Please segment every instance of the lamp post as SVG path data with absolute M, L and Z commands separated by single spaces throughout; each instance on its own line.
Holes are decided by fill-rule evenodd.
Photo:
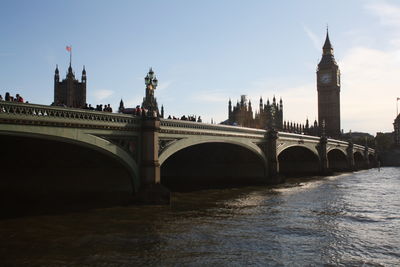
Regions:
M 147 109 L 148 113 L 152 114 L 156 112 L 158 117 L 158 108 L 156 100 L 154 96 L 154 91 L 158 85 L 158 81 L 154 74 L 154 72 L 151 67 L 148 73 L 145 77 L 144 79 L 146 87 L 146 95 L 142 104 L 143 108 Z

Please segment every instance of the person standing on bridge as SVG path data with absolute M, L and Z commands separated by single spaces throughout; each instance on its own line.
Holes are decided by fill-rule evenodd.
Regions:
M 20 103 L 24 103 L 24 99 L 18 94 L 16 94 L 16 101 Z

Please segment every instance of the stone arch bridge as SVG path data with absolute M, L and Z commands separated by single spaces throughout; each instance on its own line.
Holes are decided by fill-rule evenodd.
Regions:
M 231 157 L 238 151 L 252 158 L 246 164 L 253 166 L 253 161 L 257 161 L 257 167 L 267 183 L 278 183 L 283 182 L 282 174 L 290 174 L 313 173 L 326 174 L 332 171 L 349 171 L 373 167 L 376 161 L 375 151 L 370 148 L 343 141 L 320 137 L 231 126 L 209 124 L 175 120 L 170 120 L 67 108 L 50 106 L 0 101 L 0 138 L 7 136 L 17 136 L 23 138 L 34 138 L 54 141 L 56 143 L 68 143 L 101 153 L 116 161 L 128 171 L 134 191 L 153 190 L 160 182 L 163 166 L 176 155 L 180 154 L 184 160 L 192 154 L 206 154 L 213 158 L 215 154 L 213 149 L 228 152 L 221 157 Z M 183 166 L 172 166 L 164 170 L 173 174 Z M 199 170 L 208 166 L 201 166 L 202 162 L 198 162 Z M 207 162 L 213 164 L 212 159 Z

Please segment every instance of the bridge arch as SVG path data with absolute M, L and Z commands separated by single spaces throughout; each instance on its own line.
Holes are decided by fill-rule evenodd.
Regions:
M 227 139 L 220 138 L 198 137 L 196 138 L 186 138 L 174 141 L 164 149 L 161 153 L 159 157 L 159 162 L 161 166 L 170 156 L 171 156 L 177 152 L 188 147 L 200 144 L 211 143 L 222 143 L 235 145 L 240 146 L 256 154 L 262 161 L 266 163 L 266 157 L 260 147 L 248 140 L 244 140 L 240 141 L 233 139 L 225 138 Z
M 41 127 L 22 125 L 24 126 L 16 125 L 2 125 L 0 135 L 25 137 L 67 143 L 87 148 L 113 158 L 123 165 L 130 174 L 132 188 L 135 192 L 139 189 L 140 185 L 138 165 L 130 155 L 125 150 L 102 138 L 96 136 L 88 131 L 86 131 L 70 128 Z
M 201 140 L 180 140 L 172 144 L 163 151 L 160 156 L 161 172 L 161 183 L 173 190 L 190 189 L 219 186 L 233 186 L 247 184 L 264 183 L 266 178 L 266 164 L 265 157 L 261 150 L 256 145 L 252 146 L 238 142 L 216 139 L 208 139 L 204 138 Z
M 307 146 L 303 145 L 292 145 L 280 150 L 277 156 L 279 167 L 279 173 L 285 175 L 302 175 L 315 174 L 319 173 L 320 169 L 320 159 L 316 149 L 311 149 Z
M 340 149 L 334 149 L 336 148 L 332 149 L 327 152 L 328 164 L 328 168 L 333 171 L 344 171 L 350 169 L 348 168 L 348 164 L 347 155 Z

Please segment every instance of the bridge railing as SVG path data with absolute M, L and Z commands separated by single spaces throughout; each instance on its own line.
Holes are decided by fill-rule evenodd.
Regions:
M 172 129 L 185 131 L 189 130 L 195 132 L 222 132 L 234 134 L 247 135 L 256 136 L 262 138 L 265 136 L 266 132 L 265 130 L 259 129 L 250 128 L 234 126 L 225 125 L 217 124 L 211 124 L 195 122 L 178 120 L 165 119 L 161 119 L 161 129 L 165 128 L 166 129 Z
M 319 142 L 320 138 L 321 137 L 306 135 L 294 133 L 282 132 L 278 132 L 280 140 L 281 139 L 293 139 L 307 141 L 315 142 Z
M 120 127 L 133 128 L 140 127 L 141 118 L 130 115 L 116 114 L 97 111 L 84 110 L 80 109 L 67 108 L 56 106 L 51 106 L 13 102 L 4 101 L 0 101 L 0 122 L 5 123 L 31 124 L 50 125 L 58 126 L 107 128 Z

